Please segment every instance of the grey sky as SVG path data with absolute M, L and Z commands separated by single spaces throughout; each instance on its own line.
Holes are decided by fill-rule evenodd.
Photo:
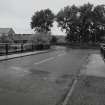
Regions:
M 15 31 L 17 33 L 33 33 L 33 32 L 30 28 L 30 24 L 31 18 L 35 11 L 42 9 L 49 8 L 55 13 L 56 13 L 62 8 L 68 5 L 72 5 L 73 4 L 77 5 L 81 5 L 85 3 L 89 2 L 95 5 L 100 4 L 105 4 L 105 0 L 0 0 L 0 27 L 12 27 Z M 63 34 L 56 26 L 55 27 L 56 23 L 53 23 L 55 24 L 53 30 L 52 28 L 52 33 L 55 34 Z

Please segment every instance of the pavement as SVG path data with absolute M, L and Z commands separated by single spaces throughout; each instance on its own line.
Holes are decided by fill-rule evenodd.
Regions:
M 83 74 L 86 75 L 100 77 L 105 77 L 105 63 L 101 55 L 99 54 L 91 54 L 88 59 L 89 60 L 87 65 L 86 66 L 85 70 L 83 70 Z
M 12 59 L 26 56 L 38 54 L 45 53 L 51 50 L 42 50 L 44 51 L 39 51 L 27 52 L 15 54 L 8 55 L 0 56 L 0 61 Z
M 70 96 L 69 96 L 68 100 L 65 105 L 105 105 L 105 63 L 103 59 L 100 54 L 90 54 L 89 58 L 88 56 L 88 61 L 87 65 L 85 65 L 83 70 L 81 70 L 81 74 L 77 80 L 76 84 L 74 88 L 74 90 Z

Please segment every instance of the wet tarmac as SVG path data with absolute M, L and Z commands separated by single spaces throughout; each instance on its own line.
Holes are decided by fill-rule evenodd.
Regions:
M 20 58 L 13 59 L 5 61 L 0 62 L 0 105 L 58 105 L 62 100 L 70 87 L 71 87 L 73 81 L 75 77 L 87 64 L 87 60 L 90 55 L 99 53 L 98 51 L 90 50 L 73 49 L 62 47 L 57 47 L 57 49 L 58 50 L 47 53 L 35 55 L 28 56 Z

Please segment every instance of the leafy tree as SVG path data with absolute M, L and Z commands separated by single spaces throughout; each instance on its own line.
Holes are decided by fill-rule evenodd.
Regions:
M 102 38 L 105 34 L 105 5 L 99 5 L 95 7 L 93 13 L 94 11 L 94 22 L 95 28 L 94 26 L 95 33 L 94 33 L 97 41 L 101 41 L 101 36 Z
M 93 22 L 93 5 L 89 3 L 88 4 L 84 4 L 84 5 L 80 7 L 80 15 L 81 13 L 80 18 L 80 37 L 82 42 L 88 42 L 89 38 L 90 30 L 89 30 Z
M 57 17 L 57 19 L 56 19 L 58 23 L 59 27 L 61 27 L 62 30 L 66 30 L 67 37 L 65 38 L 68 40 L 72 42 L 73 41 L 87 42 L 91 41 L 93 42 L 100 41 L 101 37 L 105 34 L 105 6 L 103 5 L 99 5 L 94 7 L 92 4 L 88 3 L 86 4 L 85 4 L 79 7 L 77 7 L 74 5 L 70 7 L 71 6 L 68 6 L 58 12 Z
M 31 19 L 31 28 L 35 30 L 37 32 L 46 32 L 44 33 L 48 32 L 47 33 L 51 31 L 51 27 L 53 26 L 54 15 L 50 9 L 47 9 L 43 10 L 35 12 Z
M 78 6 L 77 8 L 74 4 L 73 6 L 70 7 L 68 6 L 58 12 L 60 13 L 57 14 L 57 18 L 58 26 L 61 27 L 62 30 L 66 30 L 68 40 L 73 41 L 77 39 L 78 39 L 77 36 L 77 34 L 79 30 L 79 25 L 78 16 L 77 16 L 79 12 Z

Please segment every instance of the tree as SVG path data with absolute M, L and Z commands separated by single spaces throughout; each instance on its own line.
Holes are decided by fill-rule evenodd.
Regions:
M 101 37 L 105 34 L 105 6 L 103 5 L 99 5 L 94 7 L 92 4 L 88 3 L 86 4 L 85 4 L 79 7 L 74 6 L 76 5 L 68 6 L 67 6 L 63 9 L 58 12 L 57 17 L 58 26 L 61 27 L 62 30 L 66 30 L 67 37 L 66 38 L 67 40 L 72 42 L 77 41 L 84 42 L 88 43 L 90 41 L 95 42 L 100 41 Z
M 77 8 L 74 4 L 73 6 L 69 7 L 71 6 L 68 6 L 63 9 L 59 11 L 56 17 L 58 19 L 56 19 L 58 23 L 58 26 L 61 27 L 62 30 L 66 30 L 66 33 L 68 37 L 67 36 L 68 40 L 73 41 L 77 39 L 78 39 L 77 34 L 79 30 L 79 25 L 78 16 L 77 16 L 79 12 L 78 6 Z
M 33 29 L 37 32 L 43 32 L 47 33 L 51 31 L 51 27 L 53 26 L 54 15 L 50 9 L 47 9 L 43 10 L 35 12 L 31 19 L 31 28 Z
M 95 33 L 94 31 L 95 36 L 94 34 L 96 41 L 101 41 L 101 39 L 105 34 L 105 5 L 97 5 L 94 9 L 93 14 L 94 12 L 94 27 Z
M 85 4 L 84 5 L 80 7 L 80 15 L 81 13 L 80 18 L 80 25 L 81 23 L 80 29 L 80 33 L 79 34 L 82 42 L 88 42 L 89 41 L 90 27 L 92 25 L 93 21 L 93 5 L 89 3 Z

